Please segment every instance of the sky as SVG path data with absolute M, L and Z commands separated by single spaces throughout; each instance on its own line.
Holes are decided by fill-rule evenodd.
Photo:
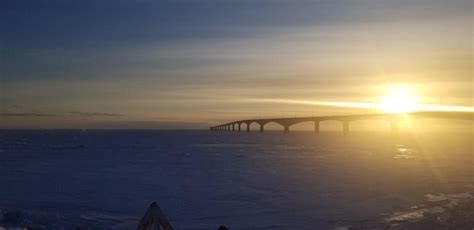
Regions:
M 286 1 L 280 0 L 240 1 L 178 0 L 170 1 L 132 0 L 115 0 L 105 1 L 3 0 L 0 4 L 0 90 L 1 128 L 203 128 L 223 122 L 250 118 L 350 114 L 376 112 L 369 108 L 331 106 L 327 103 L 353 102 L 358 103 L 378 103 L 391 86 L 403 86 L 414 92 L 422 104 L 473 107 L 473 2 L 469 0 L 343 0 Z

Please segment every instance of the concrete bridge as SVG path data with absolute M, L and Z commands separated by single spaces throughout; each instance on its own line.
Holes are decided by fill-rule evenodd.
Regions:
M 320 122 L 331 120 L 340 121 L 342 125 L 344 134 L 349 134 L 350 122 L 358 120 L 377 119 L 382 119 L 390 122 L 391 132 L 396 134 L 398 131 L 398 121 L 404 117 L 408 116 L 413 117 L 429 117 L 436 118 L 459 119 L 474 120 L 474 112 L 428 112 L 415 112 L 403 114 L 365 114 L 359 115 L 325 116 L 300 117 L 290 118 L 279 118 L 257 119 L 252 119 L 235 121 L 211 127 L 210 128 L 211 131 L 236 131 L 241 132 L 245 127 L 246 132 L 250 132 L 250 125 L 254 123 L 258 124 L 260 128 L 260 132 L 264 132 L 264 126 L 269 123 L 275 123 L 281 125 L 284 133 L 289 133 L 291 126 L 303 122 L 314 122 L 314 132 L 319 133 Z

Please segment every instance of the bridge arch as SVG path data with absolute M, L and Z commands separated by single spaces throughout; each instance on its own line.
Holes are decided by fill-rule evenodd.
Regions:
M 244 130 L 245 128 L 247 132 L 251 132 L 253 130 L 259 130 L 260 128 L 260 124 L 256 121 L 247 121 L 243 123 L 243 127 L 245 127 Z
M 265 129 L 276 130 L 283 129 L 284 132 L 285 128 L 285 124 L 282 123 L 278 121 L 274 120 L 268 120 L 270 121 L 266 121 L 264 124 Z
M 240 132 L 244 129 L 245 123 L 241 122 L 236 122 L 236 131 L 239 132 Z
M 320 130 L 327 131 L 331 131 L 342 130 L 344 134 L 348 134 L 350 125 L 350 121 L 336 118 L 331 118 L 329 119 L 323 119 L 319 120 L 319 126 Z
M 314 121 L 312 120 L 303 120 L 294 122 L 288 124 L 288 128 L 294 130 L 304 130 L 306 131 L 313 130 L 315 126 L 314 125 Z

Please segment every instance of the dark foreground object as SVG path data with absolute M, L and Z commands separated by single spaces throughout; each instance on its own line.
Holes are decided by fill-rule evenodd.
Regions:
M 173 228 L 164 214 L 159 207 L 156 202 L 153 202 L 149 207 L 137 228 L 137 230 L 173 230 Z
M 159 207 L 156 202 L 153 202 L 149 207 L 144 216 L 140 222 L 138 228 L 137 226 L 137 230 L 173 230 L 173 228 L 164 214 Z M 230 230 L 225 226 L 221 226 L 217 229 L 220 230 Z

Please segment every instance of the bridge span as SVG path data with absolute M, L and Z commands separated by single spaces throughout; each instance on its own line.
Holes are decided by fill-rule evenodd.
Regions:
M 291 126 L 303 122 L 314 122 L 314 132 L 319 133 L 320 122 L 331 120 L 340 121 L 342 125 L 344 134 L 349 134 L 350 121 L 373 119 L 382 119 L 390 122 L 390 128 L 392 133 L 398 133 L 398 124 L 399 120 L 408 116 L 414 118 L 425 117 L 438 118 L 455 119 L 474 120 L 474 112 L 447 112 L 431 111 L 429 112 L 416 112 L 400 114 L 377 113 L 373 114 L 347 115 L 325 116 L 297 117 L 291 118 L 278 118 L 256 119 L 239 120 L 215 126 L 210 127 L 210 131 L 236 131 L 241 132 L 245 127 L 246 132 L 250 132 L 250 125 L 254 123 L 258 124 L 260 128 L 259 132 L 264 132 L 264 126 L 269 123 L 273 122 L 282 126 L 284 133 L 289 133 Z

